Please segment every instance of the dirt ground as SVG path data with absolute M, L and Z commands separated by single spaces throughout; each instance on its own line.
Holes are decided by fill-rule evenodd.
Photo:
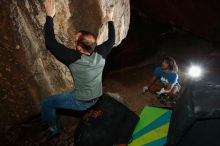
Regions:
M 105 72 L 103 82 L 104 91 L 110 94 L 120 101 L 126 105 L 133 111 L 138 114 L 140 113 L 144 106 L 148 105 L 153 106 L 158 106 L 160 107 L 165 105 L 159 102 L 155 94 L 151 93 L 142 94 L 142 90 L 143 86 L 147 84 L 149 80 L 152 76 L 152 71 L 157 66 L 158 60 L 162 55 L 167 54 L 173 56 L 176 60 L 178 64 L 180 69 L 181 78 L 181 84 L 184 88 L 186 81 L 187 83 L 186 76 L 187 67 L 192 63 L 199 63 L 204 69 L 204 76 L 207 72 L 211 72 L 219 74 L 220 70 L 220 56 L 219 45 L 214 44 L 197 38 L 186 36 L 188 37 L 171 37 L 162 43 L 160 51 L 156 54 L 142 62 L 130 67 L 124 68 L 120 70 L 114 70 Z M 70 112 L 70 114 L 64 115 L 59 113 L 58 120 L 58 126 L 62 131 L 61 135 L 51 141 L 46 141 L 46 133 L 41 131 L 41 128 L 39 122 L 39 116 L 34 117 L 28 121 L 26 121 L 14 127 L 13 126 L 6 135 L 4 141 L 0 143 L 0 145 L 4 143 L 4 145 L 18 145 L 45 146 L 43 145 L 52 146 L 74 146 L 73 137 L 74 131 L 78 123 L 80 118 L 74 114 Z M 157 90 L 160 88 L 158 82 L 154 89 Z

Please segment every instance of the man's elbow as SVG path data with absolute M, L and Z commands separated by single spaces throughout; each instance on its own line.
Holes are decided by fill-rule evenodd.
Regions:
M 57 42 L 55 38 L 51 37 L 45 36 L 45 44 L 49 46 L 51 46 L 55 44 L 57 44 Z
M 54 43 L 54 42 L 48 39 L 45 39 L 45 45 L 48 50 L 52 50 L 52 48 L 55 48 Z
M 45 45 L 47 49 L 51 48 L 51 44 L 49 40 L 45 39 Z

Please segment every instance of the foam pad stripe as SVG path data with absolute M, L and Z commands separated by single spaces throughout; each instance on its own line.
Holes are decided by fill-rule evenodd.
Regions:
M 167 139 L 167 137 L 162 137 L 164 138 L 161 138 L 152 142 L 151 142 L 147 144 L 142 145 L 144 146 L 162 146 L 166 143 Z
M 129 146 L 141 146 L 152 142 L 167 136 L 168 129 L 169 125 L 169 123 L 165 124 L 162 126 L 150 132 L 149 132 L 134 140 L 133 141 L 130 145 L 129 143 Z
M 170 120 L 171 113 L 169 112 L 167 112 L 165 113 L 157 119 L 142 129 L 140 131 L 133 135 L 133 139 L 135 139 L 145 134 L 146 133 L 147 133 L 153 130 L 158 127 L 159 127 L 164 124 L 169 122 Z
M 140 115 L 140 119 L 138 123 L 134 132 L 133 131 L 132 142 L 128 145 L 131 146 L 163 146 L 166 142 L 169 126 L 171 116 L 172 112 L 173 111 L 161 108 L 150 107 L 146 106 L 142 111 Z
M 154 120 L 158 118 L 166 112 L 168 111 L 160 108 L 151 107 L 145 106 L 140 115 L 140 119 L 133 133 L 135 134 L 136 133 L 140 130 L 145 127 L 149 124 L 153 122 Z

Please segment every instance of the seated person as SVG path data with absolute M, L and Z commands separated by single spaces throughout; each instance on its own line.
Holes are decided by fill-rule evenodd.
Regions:
M 176 93 L 180 90 L 180 86 L 178 82 L 178 67 L 175 61 L 172 57 L 168 56 L 165 56 L 162 60 L 161 66 L 160 67 L 156 67 L 153 74 L 155 74 L 154 75 L 150 81 L 148 85 L 143 87 L 143 92 L 147 92 L 147 91 L 151 90 L 151 88 L 158 79 L 159 79 L 163 86 L 160 91 L 156 92 L 159 96 L 163 95 L 167 95 L 171 97 L 175 97 Z

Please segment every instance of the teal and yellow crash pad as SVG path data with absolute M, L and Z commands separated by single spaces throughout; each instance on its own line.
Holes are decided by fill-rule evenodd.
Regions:
M 170 120 L 172 112 L 173 111 L 161 108 L 157 108 L 155 107 L 145 106 L 140 115 L 140 119 L 133 133 L 132 140 L 132 142 L 127 146 L 163 146 L 166 142 L 168 131 Z

